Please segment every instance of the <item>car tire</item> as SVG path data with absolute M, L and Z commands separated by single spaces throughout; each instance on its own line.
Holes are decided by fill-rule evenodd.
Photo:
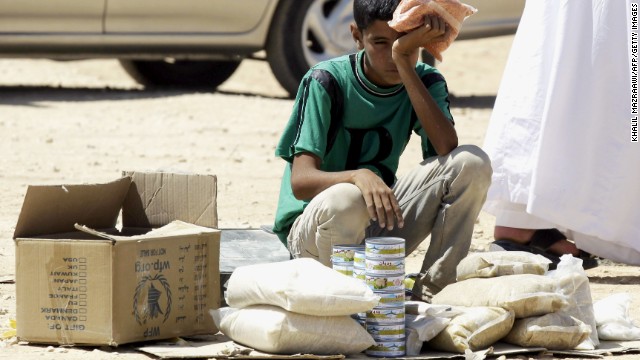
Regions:
M 281 0 L 272 21 L 266 46 L 266 57 L 275 77 L 281 85 L 292 97 L 296 94 L 300 81 L 309 68 L 318 62 L 351 52 L 355 50 L 355 44 L 352 39 L 349 30 L 349 23 L 353 22 L 352 7 L 352 0 Z M 327 34 L 323 30 L 338 30 Z
M 191 60 L 169 61 L 129 60 L 120 60 L 121 64 L 127 73 L 139 83 L 147 87 L 169 87 L 198 88 L 215 89 L 229 78 L 233 74 L 240 64 L 241 60 L 209 61 L 189 61 Z

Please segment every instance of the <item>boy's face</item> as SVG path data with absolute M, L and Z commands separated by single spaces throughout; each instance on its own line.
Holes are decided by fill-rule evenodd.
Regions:
M 395 64 L 392 58 L 392 47 L 395 40 L 403 34 L 396 31 L 391 28 L 386 21 L 376 20 L 366 29 L 360 31 L 355 24 L 351 24 L 351 32 L 359 50 L 364 49 L 366 54 L 364 62 L 364 71 L 368 80 L 379 86 L 392 86 L 402 83 Z M 415 56 L 415 62 L 417 62 L 419 53 L 418 49 L 416 49 Z

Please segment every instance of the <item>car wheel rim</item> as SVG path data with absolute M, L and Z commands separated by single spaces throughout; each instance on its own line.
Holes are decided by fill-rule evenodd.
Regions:
M 321 61 L 329 59 L 347 53 L 352 52 L 356 49 L 349 30 L 349 25 L 353 20 L 353 0 L 315 0 L 310 7 L 306 14 L 302 28 L 302 47 L 305 59 L 310 66 L 314 65 Z

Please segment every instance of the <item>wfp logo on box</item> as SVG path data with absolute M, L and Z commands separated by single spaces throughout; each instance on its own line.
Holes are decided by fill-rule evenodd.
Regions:
M 171 312 L 172 300 L 170 285 L 166 278 L 161 274 L 157 274 L 153 276 L 149 275 L 143 276 L 138 283 L 134 296 L 133 307 L 135 318 L 139 325 L 143 325 L 158 319 L 162 319 L 162 324 L 168 319 Z

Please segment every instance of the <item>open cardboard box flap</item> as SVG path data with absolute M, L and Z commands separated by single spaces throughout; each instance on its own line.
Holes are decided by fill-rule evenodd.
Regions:
M 162 173 L 125 172 L 122 174 L 131 177 L 132 183 L 123 205 L 122 220 L 124 228 L 157 228 L 176 220 L 201 226 L 213 228 L 218 228 L 216 200 L 217 196 L 216 177 L 212 175 L 202 175 Z
M 122 208 L 122 229 L 148 229 L 159 228 L 176 220 L 204 227 L 218 228 L 216 204 L 217 192 L 216 177 L 212 175 L 205 175 L 141 172 L 124 172 L 122 178 L 108 183 L 96 184 L 28 186 L 14 234 L 14 239 L 35 237 L 47 235 L 77 232 L 76 224 L 80 224 L 87 228 L 115 234 L 118 217 Z
M 108 229 L 115 228 L 120 209 L 130 187 L 131 177 L 124 177 L 115 181 L 103 184 L 28 186 L 17 224 L 14 233 L 14 238 L 26 238 L 44 235 L 74 232 L 75 224 L 79 223 L 95 229 Z

